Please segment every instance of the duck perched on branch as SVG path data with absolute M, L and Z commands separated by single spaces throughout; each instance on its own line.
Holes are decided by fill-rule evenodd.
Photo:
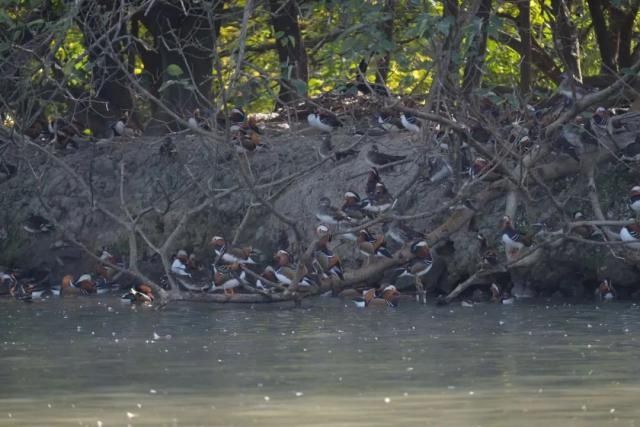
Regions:
M 620 231 L 620 237 L 623 242 L 632 242 L 623 246 L 629 247 L 633 249 L 640 249 L 640 224 L 638 222 L 623 227 Z
M 314 264 L 318 265 L 319 274 L 327 278 L 333 276 L 341 280 L 344 280 L 344 273 L 340 257 L 339 257 L 332 252 L 328 245 L 332 238 L 332 236 L 327 226 L 321 224 L 316 229 L 316 233 L 318 240 L 314 249 Z
M 368 264 L 370 261 L 371 257 L 383 257 L 390 258 L 393 256 L 386 247 L 386 243 L 383 235 L 376 237 L 366 229 L 363 229 L 359 231 L 356 243 L 361 254 L 365 256 Z

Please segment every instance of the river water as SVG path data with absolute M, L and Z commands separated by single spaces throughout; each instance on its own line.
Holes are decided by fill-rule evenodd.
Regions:
M 307 301 L 302 309 L 288 306 L 228 306 L 178 302 L 161 311 L 140 307 L 130 307 L 113 298 L 72 300 L 55 299 L 29 304 L 0 300 L 0 425 L 41 426 L 195 426 L 199 425 L 258 426 L 629 426 L 640 425 L 640 342 L 640 307 L 627 303 L 568 305 L 525 304 L 434 307 L 405 302 L 396 309 L 358 309 L 345 300 L 331 299 Z

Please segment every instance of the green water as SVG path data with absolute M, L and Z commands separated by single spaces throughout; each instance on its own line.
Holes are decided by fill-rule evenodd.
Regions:
M 344 300 L 326 299 L 307 302 L 303 310 L 284 306 L 229 306 L 178 303 L 162 311 L 128 307 L 115 298 L 54 300 L 29 304 L 0 300 L 3 323 L 0 329 L 0 426 L 122 426 L 195 426 L 199 425 L 254 426 L 630 426 L 639 425 L 640 359 L 640 307 L 629 304 L 550 306 L 544 304 L 478 305 L 472 308 L 423 306 L 404 301 L 398 309 L 357 309 Z

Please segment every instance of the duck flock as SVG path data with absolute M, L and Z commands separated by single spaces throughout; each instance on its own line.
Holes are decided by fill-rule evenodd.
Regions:
M 434 269 L 434 252 L 423 233 L 415 230 L 400 221 L 383 221 L 379 233 L 361 225 L 395 208 L 397 200 L 386 187 L 380 171 L 411 160 L 406 155 L 384 152 L 374 142 L 364 156 L 370 167 L 364 182 L 364 198 L 354 190 L 345 191 L 339 207 L 326 197 L 321 198 L 316 211 L 315 244 L 310 262 L 300 266 L 285 245 L 267 258 L 252 248 L 231 245 L 221 234 L 211 237 L 211 259 L 206 268 L 195 256 L 182 249 L 174 255 L 170 270 L 179 285 L 188 291 L 220 293 L 232 300 L 236 294 L 250 293 L 271 294 L 284 292 L 295 282 L 300 292 L 316 290 L 324 281 L 338 282 L 344 280 L 345 263 L 334 251 L 336 245 L 351 245 L 362 266 L 393 257 L 396 250 L 409 247 L 411 259 L 385 273 L 377 287 L 357 291 L 345 289 L 341 294 L 351 296 L 357 307 L 397 306 L 401 291 L 415 288 L 419 300 L 426 301 L 426 292 L 439 279 L 440 269 Z M 114 264 L 124 266 L 107 249 L 103 249 L 94 272 L 77 275 L 65 275 L 60 282 L 52 284 L 46 272 L 7 269 L 0 273 L 0 294 L 27 301 L 48 296 L 86 296 L 118 291 L 126 301 L 149 304 L 154 301 L 153 287 L 146 283 L 120 286 Z M 640 113 L 630 112 L 619 114 L 599 106 L 587 120 L 581 115 L 550 138 L 554 151 L 578 162 L 603 135 L 611 135 L 616 143 L 615 148 L 623 160 L 640 160 Z M 461 160 L 455 167 L 447 158 L 452 133 L 433 127 L 435 154 L 428 157 L 428 182 L 440 182 L 456 175 L 456 169 L 465 175 L 466 179 L 490 181 L 501 177 L 493 162 L 477 155 L 472 147 L 463 140 L 460 146 Z M 479 124 L 470 126 L 469 133 L 473 139 L 483 144 L 495 144 L 498 138 L 508 141 L 522 154 L 541 141 L 540 130 L 558 113 L 530 107 L 515 120 L 509 120 L 492 133 Z M 253 152 L 266 146 L 259 137 L 265 131 L 239 107 L 234 107 L 226 118 L 213 118 L 197 109 L 186 121 L 192 130 L 228 129 L 238 151 Z M 317 148 L 319 158 L 342 162 L 354 158 L 359 152 L 353 148 L 337 149 L 331 143 L 331 133 L 344 126 L 339 117 L 325 110 L 316 110 L 306 116 L 309 126 L 322 132 Z M 371 136 L 405 132 L 421 134 L 425 125 L 418 117 L 403 111 L 385 110 L 375 115 L 365 134 Z M 517 260 L 522 250 L 535 244 L 532 234 L 519 231 L 506 215 L 501 222 L 500 240 L 504 247 L 507 261 Z M 74 144 L 78 129 L 61 119 L 53 119 L 45 132 L 48 140 L 63 148 Z M 507 304 L 513 302 L 510 280 L 494 280 L 485 290 L 473 293 L 475 302 L 485 300 Z M 622 227 L 618 236 L 632 249 L 640 249 L 640 222 Z M 42 217 L 32 214 L 23 227 L 28 233 L 50 233 L 54 226 Z M 110 126 L 112 136 L 135 137 L 137 133 L 125 115 Z M 497 250 L 480 234 L 483 265 L 498 265 Z M 607 278 L 595 289 L 596 297 L 605 300 L 616 299 L 616 290 Z M 640 217 L 640 185 L 630 189 L 629 208 Z M 587 239 L 598 239 L 602 232 L 595 226 L 576 227 L 574 232 Z M 489 101 L 481 105 L 486 115 L 497 119 L 501 115 Z M 168 139 L 160 151 L 170 155 L 175 153 L 175 145 Z M 573 216 L 577 222 L 584 219 L 579 211 Z M 464 305 L 474 304 L 464 300 Z

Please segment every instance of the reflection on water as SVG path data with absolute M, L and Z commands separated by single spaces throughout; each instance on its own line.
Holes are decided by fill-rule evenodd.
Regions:
M 58 300 L 28 304 L 0 301 L 3 322 L 0 332 L 0 425 L 175 426 L 209 425 L 312 426 L 573 426 L 640 425 L 640 408 L 637 404 L 640 382 L 638 332 L 640 328 L 640 307 L 624 304 L 563 306 L 527 305 L 479 305 L 472 308 L 419 306 L 407 302 L 398 309 L 360 310 L 338 299 L 307 302 L 308 308 L 294 310 L 288 306 L 227 306 L 200 304 L 176 304 L 162 311 L 127 307 L 115 299 L 86 299 L 74 301 Z

